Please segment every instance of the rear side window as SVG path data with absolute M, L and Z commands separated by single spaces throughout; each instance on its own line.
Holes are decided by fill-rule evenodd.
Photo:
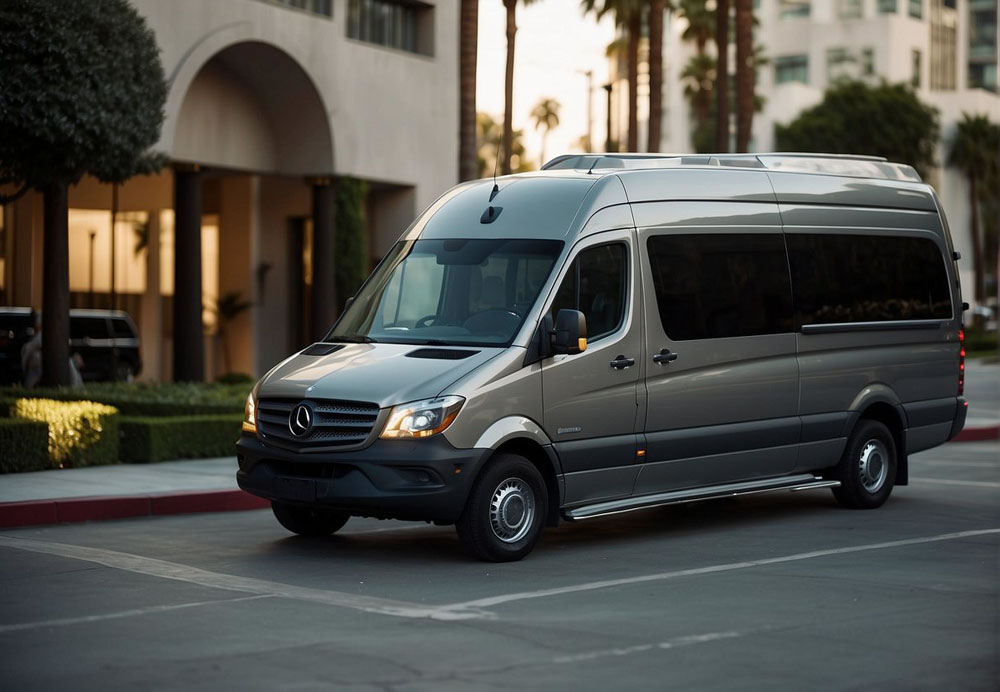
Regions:
M 134 338 L 135 334 L 126 320 L 120 318 L 116 318 L 111 320 L 114 336 L 117 338 Z
M 784 243 L 780 234 L 734 234 L 664 235 L 650 237 L 647 244 L 658 310 L 664 331 L 671 340 L 689 340 L 774 334 L 792 331 L 792 310 L 788 267 Z
M 799 325 L 933 319 L 951 319 L 952 308 L 944 259 L 936 243 L 932 239 L 915 237 L 827 234 L 787 234 L 797 319 Z
M 585 249 L 577 256 L 563 280 L 551 308 L 551 316 L 554 320 L 560 309 L 572 309 L 581 311 L 585 315 L 589 341 L 594 341 L 615 332 L 621 324 L 624 317 L 627 275 L 626 245 L 619 243 Z
M 109 338 L 107 322 L 104 318 L 90 317 L 72 317 L 70 323 L 70 337 L 76 339 L 82 338 L 101 339 L 105 339 Z

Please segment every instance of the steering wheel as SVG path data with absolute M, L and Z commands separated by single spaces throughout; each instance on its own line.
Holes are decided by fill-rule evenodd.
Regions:
M 414 323 L 414 328 L 422 328 L 430 326 L 430 323 L 436 320 L 440 316 L 436 314 L 431 314 L 420 318 Z

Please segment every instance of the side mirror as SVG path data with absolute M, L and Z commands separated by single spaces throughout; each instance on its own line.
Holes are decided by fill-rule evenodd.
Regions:
M 585 351 L 587 346 L 587 334 L 586 319 L 583 313 L 577 310 L 562 309 L 557 313 L 555 328 L 550 332 L 551 336 L 552 351 L 556 354 L 575 354 Z

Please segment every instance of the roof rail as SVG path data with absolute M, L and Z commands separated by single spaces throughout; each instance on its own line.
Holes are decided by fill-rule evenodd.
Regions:
M 754 154 L 691 154 L 591 153 L 562 155 L 552 159 L 542 166 L 542 170 L 577 169 L 589 172 L 622 169 L 651 169 L 690 166 L 714 166 L 734 168 L 752 168 L 769 170 L 915 182 L 922 182 L 918 173 L 909 165 L 888 162 L 884 157 L 857 155 L 786 152 Z

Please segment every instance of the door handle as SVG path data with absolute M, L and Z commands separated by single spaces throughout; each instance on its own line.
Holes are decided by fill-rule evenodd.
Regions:
M 653 355 L 653 360 L 655 363 L 662 364 L 671 362 L 676 360 L 679 356 L 675 353 L 673 353 L 668 349 L 664 348 L 658 353 Z
M 623 355 L 620 355 L 610 362 L 612 368 L 621 370 L 632 366 L 636 363 L 634 358 L 628 358 Z

